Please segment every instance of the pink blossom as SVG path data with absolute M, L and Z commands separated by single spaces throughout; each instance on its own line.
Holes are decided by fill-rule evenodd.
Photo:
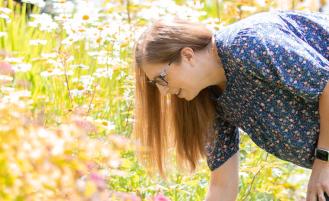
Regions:
M 165 196 L 161 194 L 159 194 L 155 196 L 154 201 L 170 201 L 170 199 Z
M 96 128 L 90 121 L 80 118 L 82 119 L 76 118 L 74 120 L 75 125 L 80 128 L 84 130 L 88 133 L 91 133 L 96 132 Z
M 0 61 L 0 74 L 5 75 L 7 75 L 12 76 L 14 73 L 14 71 L 12 67 L 9 63 L 4 61 Z
M 104 190 L 106 187 L 106 182 L 104 178 L 100 175 L 96 173 L 91 173 L 90 176 L 90 180 L 94 182 L 100 190 Z

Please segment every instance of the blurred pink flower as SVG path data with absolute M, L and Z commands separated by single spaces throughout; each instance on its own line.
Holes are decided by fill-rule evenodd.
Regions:
M 7 75 L 11 76 L 15 74 L 13 73 L 15 73 L 13 68 L 12 67 L 9 63 L 4 61 L 0 61 L 0 74 L 3 75 Z
M 91 173 L 90 176 L 90 180 L 94 182 L 97 186 L 99 190 L 104 190 L 106 187 L 106 182 L 104 178 L 105 177 L 103 177 L 100 175 L 96 173 Z
M 154 199 L 154 201 L 170 201 L 170 199 L 165 196 L 161 194 L 157 194 Z
M 88 171 L 91 171 L 89 172 L 96 170 L 98 166 L 96 162 L 92 161 L 90 161 L 86 163 L 86 165 L 88 169 Z
M 80 128 L 84 130 L 88 133 L 92 133 L 97 131 L 96 127 L 89 121 L 82 118 L 75 118 L 74 121 L 75 125 Z

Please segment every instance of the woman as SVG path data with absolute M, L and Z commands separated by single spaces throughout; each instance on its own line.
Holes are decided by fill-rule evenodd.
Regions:
M 329 16 L 322 14 L 303 11 L 271 11 L 256 14 L 241 20 L 213 33 L 202 24 L 178 19 L 156 21 L 141 35 L 135 47 L 136 101 L 134 136 L 145 149 L 141 150 L 140 157 L 149 169 L 153 170 L 155 164 L 163 177 L 168 145 L 175 145 L 179 167 L 190 166 L 194 171 L 199 158 L 205 156 L 212 175 L 206 200 L 235 200 L 238 192 L 238 178 L 239 128 L 245 131 L 259 147 L 281 159 L 313 170 L 308 184 L 307 201 L 328 200 L 329 188 L 329 164 L 327 156 L 329 148 L 329 99 L 327 83 L 329 79 Z

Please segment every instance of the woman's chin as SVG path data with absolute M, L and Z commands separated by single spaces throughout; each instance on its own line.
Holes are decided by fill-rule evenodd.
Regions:
M 186 93 L 184 92 L 186 91 L 182 92 L 178 95 L 179 98 L 184 99 L 187 101 L 190 101 L 194 99 L 198 94 L 195 95 L 191 94 L 193 95 Z
M 183 97 L 186 101 L 190 101 L 194 99 L 196 96 L 187 96 L 189 95 Z

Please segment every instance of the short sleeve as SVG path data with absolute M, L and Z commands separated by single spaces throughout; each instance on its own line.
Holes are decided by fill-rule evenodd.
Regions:
M 319 52 L 291 31 L 278 26 L 273 26 L 274 28 L 269 29 L 265 26 L 262 30 L 250 30 L 237 37 L 232 44 L 231 49 L 233 55 L 240 69 L 248 75 L 256 79 L 260 79 L 270 84 L 287 89 L 293 94 L 302 98 L 307 101 L 314 102 L 319 101 L 319 97 L 324 89 L 329 79 L 329 61 Z M 323 40 L 329 40 L 328 38 L 323 37 Z
M 206 146 L 207 160 L 207 164 L 210 170 L 212 171 L 219 167 L 223 164 L 233 155 L 239 150 L 239 132 L 237 127 L 233 126 L 226 121 L 224 121 L 221 119 L 217 118 L 214 123 L 215 133 L 216 134 L 214 142 L 208 143 Z

